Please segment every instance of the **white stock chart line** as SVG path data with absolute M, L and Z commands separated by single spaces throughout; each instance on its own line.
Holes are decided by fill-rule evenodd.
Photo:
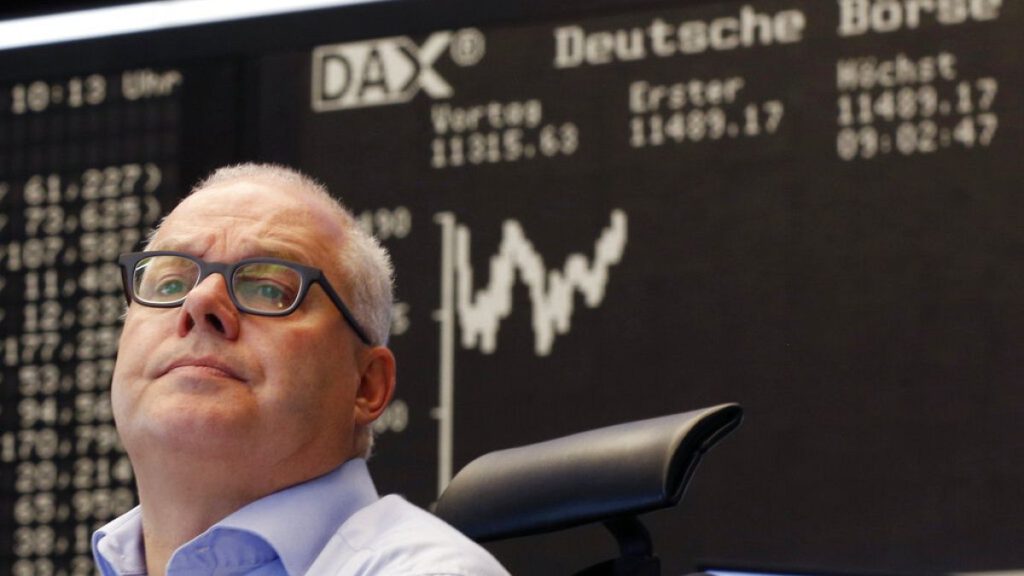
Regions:
M 546 270 L 544 261 L 524 232 L 519 222 L 512 220 L 505 221 L 498 253 L 490 259 L 489 284 L 474 294 L 473 285 L 474 274 L 470 261 L 470 230 L 458 224 L 455 237 L 455 264 L 458 316 L 463 348 L 477 348 L 487 355 L 495 351 L 500 322 L 511 314 L 513 290 L 517 271 L 523 283 L 527 285 L 532 305 L 532 325 L 535 337 L 535 351 L 538 356 L 550 355 L 556 335 L 569 332 L 576 291 L 583 294 L 586 305 L 593 309 L 603 301 L 610 268 L 621 260 L 627 242 L 627 217 L 621 209 L 611 212 L 611 224 L 603 230 L 595 244 L 593 261 L 589 262 L 585 254 L 573 253 L 567 257 L 563 269 Z
M 627 215 L 622 209 L 613 209 L 609 225 L 602 230 L 594 244 L 593 259 L 582 253 L 569 253 L 562 268 L 549 269 L 518 221 L 510 219 L 504 222 L 498 251 L 490 260 L 488 284 L 479 290 L 474 289 L 474 274 L 471 262 L 471 234 L 468 227 L 457 222 L 454 214 L 447 212 L 437 214 L 434 221 L 442 227 L 441 281 L 441 306 L 434 316 L 440 325 L 439 404 L 431 414 L 439 420 L 439 441 L 438 495 L 444 490 L 452 476 L 454 397 L 454 362 L 456 319 L 462 336 L 461 341 L 465 349 L 477 348 L 486 355 L 496 350 L 501 321 L 510 316 L 513 310 L 514 287 L 519 280 L 529 288 L 535 353 L 539 356 L 550 356 L 557 335 L 569 333 L 577 292 L 581 293 L 588 308 L 597 308 L 604 299 L 610 269 L 621 261 L 628 239 Z

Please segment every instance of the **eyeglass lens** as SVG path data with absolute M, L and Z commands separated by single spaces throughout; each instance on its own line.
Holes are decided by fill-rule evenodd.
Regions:
M 262 262 L 254 262 L 237 267 L 230 279 L 232 292 L 238 305 L 244 309 L 261 312 L 281 312 L 293 307 L 301 290 L 302 279 L 299 272 L 285 265 Z M 198 263 L 190 259 L 172 255 L 151 256 L 138 262 L 134 270 L 133 285 L 135 296 L 145 303 L 162 304 L 172 304 L 182 301 L 198 283 L 201 271 Z

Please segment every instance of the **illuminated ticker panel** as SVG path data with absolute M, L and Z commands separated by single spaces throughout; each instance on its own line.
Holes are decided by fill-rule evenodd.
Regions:
M 0 85 L 0 295 L 3 299 L 3 403 L 0 409 L 0 574 L 86 574 L 90 530 L 134 503 L 131 471 L 117 444 L 109 408 L 109 383 L 123 298 L 113 259 L 131 248 L 200 175 L 228 161 L 265 160 L 294 164 L 324 181 L 393 254 L 398 279 L 391 345 L 399 360 L 399 386 L 394 404 L 377 424 L 378 450 L 370 465 L 380 488 L 427 506 L 458 468 L 482 453 L 609 424 L 730 401 L 745 405 L 747 422 L 707 458 L 682 506 L 648 519 L 668 574 L 703 564 L 782 572 L 903 573 L 1019 569 L 1024 557 L 1015 537 L 1024 527 L 1014 509 L 1024 478 L 1019 422 L 1024 419 L 1018 342 L 1024 341 L 1022 245 L 1024 117 L 1024 3 L 1011 0 L 766 0 L 745 2 L 553 3 L 394 2 L 84 45 L 82 53 L 96 68 L 62 70 L 54 58 L 11 57 Z M 596 527 L 489 546 L 515 573 L 564 575 L 613 555 L 611 540 Z
M 109 387 L 125 303 L 116 262 L 117 254 L 135 249 L 179 192 L 180 151 L 183 147 L 187 72 L 172 67 L 69 74 L 65 77 L 30 78 L 5 84 L 0 91 L 0 230 L 2 241 L 0 284 L 3 300 L 3 397 L 0 440 L 4 485 L 0 506 L 4 519 L 2 563 L 4 574 L 90 574 L 93 570 L 90 549 L 91 531 L 136 504 L 131 466 L 121 447 L 112 419 Z

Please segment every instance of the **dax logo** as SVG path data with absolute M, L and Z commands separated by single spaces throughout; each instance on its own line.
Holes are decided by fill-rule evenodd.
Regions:
M 402 103 L 410 100 L 421 90 L 432 98 L 447 98 L 453 95 L 452 86 L 432 67 L 447 50 L 454 62 L 461 66 L 471 66 L 480 61 L 484 54 L 484 35 L 476 29 L 464 29 L 456 32 L 440 31 L 432 34 L 419 46 L 409 38 L 402 36 L 376 39 L 367 41 L 321 46 L 314 49 L 312 64 L 312 109 L 317 112 Z

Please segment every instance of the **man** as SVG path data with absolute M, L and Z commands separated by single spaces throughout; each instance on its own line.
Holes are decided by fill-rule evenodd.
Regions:
M 395 359 L 387 347 L 392 297 L 391 266 L 387 254 L 319 184 L 289 169 L 263 165 L 245 165 L 218 170 L 166 217 L 142 253 L 121 256 L 128 306 L 112 386 L 115 421 L 135 471 L 141 505 L 95 532 L 92 547 L 102 574 L 405 575 L 487 575 L 507 573 L 487 552 L 438 519 L 395 496 L 378 497 L 364 463 L 372 442 L 371 423 L 384 411 L 395 387 Z

